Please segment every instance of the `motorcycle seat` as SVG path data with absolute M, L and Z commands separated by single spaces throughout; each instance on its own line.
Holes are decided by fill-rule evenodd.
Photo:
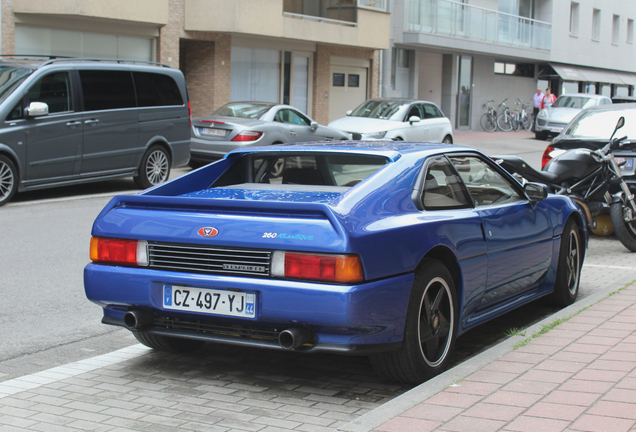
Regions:
M 510 155 L 499 155 L 490 157 L 509 173 L 516 173 L 520 175 L 530 182 L 549 183 L 555 183 L 558 175 L 544 171 L 538 171 L 533 168 L 526 162 L 518 156 Z

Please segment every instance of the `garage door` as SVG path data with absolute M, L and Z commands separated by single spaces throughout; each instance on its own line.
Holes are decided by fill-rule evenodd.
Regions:
M 367 82 L 368 68 L 349 66 L 332 65 L 330 70 L 331 74 L 330 100 L 329 105 L 329 122 L 346 116 L 346 111 L 351 110 L 355 108 L 367 99 Z

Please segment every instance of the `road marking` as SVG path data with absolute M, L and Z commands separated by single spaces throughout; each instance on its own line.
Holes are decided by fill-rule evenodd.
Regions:
M 136 344 L 113 352 L 86 359 L 56 367 L 28 375 L 8 380 L 0 383 L 0 399 L 8 396 L 58 381 L 69 378 L 94 370 L 121 362 L 138 356 L 146 353 L 152 349 L 140 344 Z
M 636 267 L 618 266 L 608 265 L 588 264 L 584 264 L 584 267 L 589 267 L 604 268 L 617 269 L 632 270 L 636 270 Z

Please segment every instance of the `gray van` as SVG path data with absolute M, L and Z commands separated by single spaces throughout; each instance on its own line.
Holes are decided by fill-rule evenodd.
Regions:
M 187 91 L 183 74 L 178 70 L 157 63 L 86 59 L 54 59 L 43 62 L 9 61 L 0 60 L 0 206 L 9 201 L 17 191 L 24 191 L 131 176 L 141 189 L 164 182 L 168 177 L 171 168 L 187 164 L 190 156 L 191 116 Z

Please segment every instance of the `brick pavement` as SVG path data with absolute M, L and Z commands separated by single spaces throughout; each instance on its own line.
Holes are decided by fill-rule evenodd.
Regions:
M 632 283 L 612 293 L 601 292 L 571 306 L 492 349 L 406 393 L 377 409 L 343 426 L 338 430 L 355 432 L 378 431 L 386 432 L 475 431 L 534 432 L 538 431 L 609 432 L 636 431 L 636 283 Z M 636 278 L 636 271 L 632 270 L 632 277 Z

